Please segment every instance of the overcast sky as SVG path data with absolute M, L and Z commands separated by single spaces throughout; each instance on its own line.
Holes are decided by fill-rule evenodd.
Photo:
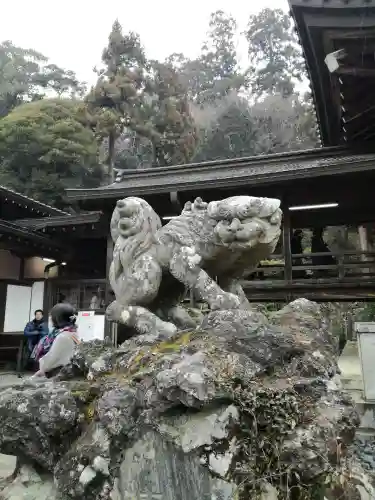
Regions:
M 1 40 L 10 40 L 16 45 L 37 50 L 50 58 L 51 62 L 76 72 L 79 79 L 91 83 L 96 80 L 91 69 L 100 63 L 101 52 L 106 43 L 113 21 L 118 18 L 125 31 L 131 30 L 139 33 L 148 56 L 152 58 L 162 59 L 174 52 L 181 52 L 190 57 L 197 55 L 207 30 L 210 13 L 220 9 L 232 14 L 238 22 L 240 29 L 244 29 L 248 16 L 264 7 L 288 9 L 287 0 L 192 0 L 182 3 L 175 0 L 100 0 L 96 2 L 92 0 L 67 0 L 51 2 L 51 0 L 2 0 L 1 25 Z M 245 51 L 240 47 L 240 53 Z

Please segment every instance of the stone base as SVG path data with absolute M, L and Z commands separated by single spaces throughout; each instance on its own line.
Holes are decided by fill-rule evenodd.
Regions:
M 41 476 L 34 471 L 31 467 L 23 466 L 17 471 L 16 468 L 16 457 L 5 455 L 0 455 L 0 496 L 1 500 L 57 500 L 57 494 L 54 485 L 52 476 Z
M 291 486 L 299 487 L 306 496 L 313 491 L 324 489 L 329 500 L 342 499 L 342 487 L 354 491 L 359 484 L 375 498 L 375 492 L 367 486 L 365 474 L 346 451 L 352 444 L 359 418 L 352 402 L 342 392 L 337 375 L 337 347 L 317 304 L 300 298 L 268 318 L 258 312 L 247 310 L 222 310 L 210 312 L 197 329 L 180 332 L 166 340 L 143 335 L 130 339 L 118 348 L 99 341 L 79 344 L 69 367 L 53 380 L 26 380 L 20 385 L 0 392 L 0 450 L 23 458 L 23 462 L 47 472 L 44 478 L 29 468 L 14 466 L 14 459 L 5 470 L 0 500 L 56 500 L 55 487 L 61 500 L 144 500 L 148 499 L 183 500 L 224 500 L 258 498 L 263 493 L 263 500 L 276 500 L 274 488 L 278 490 L 278 500 L 288 500 Z M 351 485 L 352 465 L 356 465 L 356 483 Z M 276 452 L 278 456 L 277 464 L 272 465 Z M 273 487 L 263 483 L 268 477 Z M 350 467 L 345 467 L 349 457 Z

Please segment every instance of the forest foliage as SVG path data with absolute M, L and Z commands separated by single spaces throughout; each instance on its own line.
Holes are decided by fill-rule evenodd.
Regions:
M 211 15 L 206 38 L 198 58 L 190 59 L 183 54 L 172 53 L 164 62 L 148 58 L 138 33 L 124 32 L 119 22 L 115 21 L 102 54 L 100 67 L 96 69 L 96 83 L 89 89 L 69 70 L 62 69 L 34 50 L 17 47 L 8 40 L 0 44 L 0 183 L 35 198 L 59 207 L 66 207 L 63 190 L 68 187 L 92 187 L 113 181 L 113 171 L 154 167 L 239 157 L 315 147 L 318 143 L 313 105 L 309 96 L 301 90 L 306 79 L 303 57 L 290 17 L 281 10 L 263 9 L 259 14 L 250 16 L 245 32 L 240 34 L 248 47 L 247 61 L 240 61 L 237 51 L 238 27 L 235 19 L 221 10 Z

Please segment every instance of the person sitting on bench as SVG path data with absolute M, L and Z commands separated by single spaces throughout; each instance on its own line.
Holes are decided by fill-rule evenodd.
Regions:
M 323 239 L 324 227 L 313 228 L 313 232 L 311 242 L 311 250 L 312 256 L 311 258 L 313 266 L 332 266 L 337 264 L 335 257 L 331 253 L 331 252 L 328 246 Z M 324 277 L 330 274 L 330 270 L 319 270 L 313 269 L 315 277 Z M 327 253 L 327 255 L 313 255 L 316 253 Z
M 24 330 L 24 334 L 27 338 L 27 345 L 30 356 L 35 347 L 43 337 L 45 337 L 49 332 L 47 323 L 44 318 L 43 312 L 40 308 L 34 312 L 34 318 L 32 321 L 28 322 Z
M 303 237 L 303 231 L 300 229 L 296 229 L 293 233 L 291 240 L 291 250 L 292 256 L 297 254 L 303 254 L 303 247 L 302 243 Z M 305 278 L 305 270 L 293 270 L 292 275 L 293 279 Z M 302 257 L 292 257 L 292 266 L 303 266 L 303 261 Z
M 39 370 L 33 377 L 45 377 L 50 378 L 58 374 L 61 368 L 69 364 L 74 352 L 75 346 L 79 344 L 80 340 L 77 333 L 75 310 L 70 304 L 66 303 L 55 304 L 50 313 L 52 323 L 54 328 L 49 334 L 40 341 L 36 348 L 35 360 L 39 362 Z

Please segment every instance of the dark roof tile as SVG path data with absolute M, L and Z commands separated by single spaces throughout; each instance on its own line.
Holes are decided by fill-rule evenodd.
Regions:
M 249 185 L 266 184 L 299 178 L 310 178 L 325 175 L 346 173 L 356 169 L 369 170 L 375 169 L 375 153 L 352 154 L 347 149 L 339 148 L 322 148 L 314 150 L 292 153 L 244 158 L 197 164 L 143 170 L 129 171 L 123 181 L 99 188 L 87 190 L 83 189 L 72 189 L 67 191 L 68 198 L 81 200 L 86 199 L 114 198 L 120 196 L 134 196 L 175 191 L 187 191 L 197 189 L 198 184 L 201 188 L 211 188 L 239 186 L 245 183 Z
M 26 206 L 32 206 L 41 212 L 50 215 L 68 215 L 68 213 L 56 208 L 39 201 L 33 199 L 29 197 L 4 186 L 0 185 L 0 192 L 6 199 L 7 195 L 10 199 L 11 198 L 20 203 L 25 203 Z

